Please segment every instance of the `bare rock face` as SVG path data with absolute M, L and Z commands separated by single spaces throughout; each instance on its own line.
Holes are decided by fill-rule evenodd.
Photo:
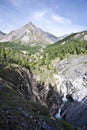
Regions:
M 70 123 L 76 128 L 79 130 L 79 129 L 83 130 L 87 130 L 87 119 L 86 121 L 87 117 L 87 97 L 86 97 L 80 102 L 76 102 L 74 101 L 67 109 L 66 113 L 65 114 L 65 118 L 64 119 Z
M 14 42 L 27 45 L 35 46 L 36 44 L 40 45 L 44 47 L 48 44 L 51 44 L 57 41 L 58 41 L 58 37 L 55 36 L 49 33 L 45 32 L 31 23 L 30 21 L 29 23 L 19 29 L 18 29 L 14 31 L 12 31 L 3 38 L 0 42 L 8 42 L 6 41 Z
M 87 41 L 87 30 L 85 31 L 84 31 L 77 33 L 74 37 L 75 40 L 79 40 L 78 39 L 82 41 L 83 40 Z
M 87 55 L 82 55 L 84 56 L 73 57 L 72 59 L 68 59 L 61 61 L 57 66 L 58 76 L 59 86 L 58 84 L 57 88 L 61 96 L 65 96 L 69 95 L 72 96 L 72 97 L 74 101 L 69 105 L 67 107 L 64 111 L 63 109 L 64 117 L 64 119 L 70 123 L 76 128 L 79 130 L 79 129 L 84 130 L 86 130 L 87 128 Z M 64 112 L 65 110 L 65 114 Z
M 75 57 L 71 59 L 70 60 L 66 59 L 60 62 L 57 66 L 58 75 L 59 85 L 57 87 L 62 95 L 67 95 L 71 94 L 74 100 L 81 101 L 87 94 L 85 90 L 87 89 L 87 65 L 86 61 L 87 63 L 87 56 L 78 56 L 80 57 Z M 83 91 L 83 95 L 82 93 Z

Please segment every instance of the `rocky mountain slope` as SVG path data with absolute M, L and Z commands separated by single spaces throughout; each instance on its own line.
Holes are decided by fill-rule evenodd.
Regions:
M 87 31 L 83 31 L 81 32 L 73 33 L 67 36 L 62 40 L 61 39 L 60 43 L 63 44 L 70 42 L 74 42 L 79 40 L 80 41 L 87 41 Z
M 0 39 L 2 39 L 6 34 L 0 31 Z
M 19 29 L 16 30 L 11 32 L 4 37 L 0 42 L 7 42 L 7 41 L 19 43 L 27 45 L 35 46 L 38 45 L 42 45 L 40 46 L 44 47 L 49 44 L 51 44 L 57 41 L 58 41 L 58 37 L 55 36 L 47 32 L 45 32 L 31 23 L 30 21 L 29 23 Z
M 48 46 L 50 47 L 45 48 L 44 53 L 45 54 L 47 54 L 50 59 L 53 60 L 56 58 L 60 58 L 60 60 L 64 59 L 65 58 L 70 56 L 68 55 L 74 55 L 78 54 L 76 55 L 87 53 L 87 38 L 86 40 L 87 35 L 87 31 L 85 31 L 83 32 L 75 33 L 68 36 L 52 45 Z

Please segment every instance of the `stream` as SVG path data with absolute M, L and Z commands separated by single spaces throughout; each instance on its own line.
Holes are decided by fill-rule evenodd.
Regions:
M 66 109 L 62 114 L 61 116 L 61 113 L 62 109 L 65 105 L 69 106 L 67 105 L 70 104 L 73 100 L 71 96 L 70 97 L 68 96 L 69 97 L 66 96 L 62 98 L 62 103 L 58 110 L 57 114 L 55 115 L 55 119 L 56 118 L 60 120 L 61 120 L 66 111 Z

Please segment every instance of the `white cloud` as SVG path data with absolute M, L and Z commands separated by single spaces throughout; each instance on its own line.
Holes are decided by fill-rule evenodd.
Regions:
M 42 21 L 43 20 L 46 24 L 46 22 L 49 23 L 54 23 L 67 24 L 72 24 L 71 20 L 63 17 L 54 13 L 54 14 L 50 12 L 47 10 L 42 10 L 40 11 L 35 12 L 32 14 L 32 18 L 37 21 Z
M 19 7 L 22 5 L 23 5 L 24 1 L 25 0 L 11 0 L 9 1 L 13 4 L 12 5 Z
M 33 14 L 35 19 L 42 18 L 46 15 L 47 11 L 45 10 L 41 11 L 38 11 Z
M 57 22 L 63 24 L 72 24 L 71 20 L 68 19 L 58 15 L 54 14 L 51 16 L 51 17 L 54 22 Z
M 4 32 L 8 32 L 7 33 L 15 29 L 19 28 L 19 25 L 20 25 L 20 28 L 23 24 L 27 24 L 28 21 L 30 21 L 38 27 L 44 30 L 45 31 L 49 32 L 57 36 L 59 36 L 71 33 L 72 32 L 77 32 L 85 29 L 87 27 L 85 27 L 81 25 L 77 25 L 75 24 L 69 19 L 60 15 L 50 11 L 46 9 L 42 10 L 38 10 L 34 12 L 33 12 L 30 14 L 29 15 L 26 19 L 22 20 L 21 21 L 22 21 L 21 24 L 15 25 L 17 24 L 16 23 L 12 23 L 12 22 L 10 23 L 14 25 L 6 24 L 6 21 L 4 20 L 2 25 L 1 21 L 2 23 L 2 19 L 0 19 L 1 26 L 0 29 L 1 30 Z M 16 0 L 16 2 L 19 1 L 21 0 Z M 17 22 L 18 24 L 18 20 L 17 18 Z M 15 0 L 10 0 L 13 1 Z M 20 4 L 22 4 L 21 2 Z M 20 19 L 19 22 L 20 23 Z M 8 21 L 7 23 L 9 23 Z
M 32 21 L 42 22 L 47 23 L 51 23 L 51 20 L 48 18 L 47 18 L 49 14 L 50 13 L 46 10 L 40 10 L 38 11 L 33 13 L 32 16 Z
M 77 32 L 85 29 L 85 27 L 81 25 L 78 25 L 74 23 L 69 19 L 58 14 L 51 12 L 48 10 L 41 10 L 43 11 L 32 12 L 34 13 L 30 15 L 32 16 L 30 19 L 34 24 L 40 28 L 41 28 L 45 31 L 49 32 L 58 36 L 59 36 L 67 34 L 74 32 Z

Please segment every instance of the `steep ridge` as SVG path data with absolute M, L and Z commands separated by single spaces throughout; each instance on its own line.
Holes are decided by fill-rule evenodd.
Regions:
M 30 21 L 29 23 L 19 29 L 16 30 L 11 32 L 4 37 L 0 42 L 8 42 L 6 41 L 14 42 L 22 44 L 34 46 L 37 45 L 42 45 L 40 46 L 44 47 L 49 44 L 51 44 L 57 41 L 58 41 L 58 37 L 55 36 L 49 33 L 45 32 L 31 23 Z
M 69 55 L 77 55 L 87 53 L 87 38 L 86 40 L 87 35 L 87 31 L 85 31 L 81 32 L 72 34 L 61 40 L 57 42 L 56 43 L 51 45 L 44 49 L 44 53 L 45 55 L 47 54 L 49 58 L 49 59 L 54 60 L 55 58 L 59 58 L 61 60 L 67 57 L 69 57 Z
M 2 39 L 6 34 L 0 31 L 0 39 Z

